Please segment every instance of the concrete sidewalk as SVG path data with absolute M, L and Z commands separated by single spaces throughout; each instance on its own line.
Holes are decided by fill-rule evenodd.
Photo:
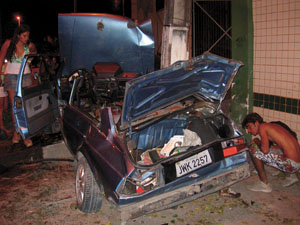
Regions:
M 36 144 L 29 148 L 26 148 L 22 143 L 14 145 L 12 145 L 10 140 L 0 140 L 0 172 L 6 168 L 10 168 L 17 164 L 22 164 L 53 160 L 56 161 L 73 161 L 73 157 L 62 140 L 58 142 L 54 143 L 50 145 L 43 146 Z

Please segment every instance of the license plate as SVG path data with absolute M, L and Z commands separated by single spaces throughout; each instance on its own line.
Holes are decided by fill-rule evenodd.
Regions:
M 180 177 L 190 172 L 209 164 L 212 162 L 210 155 L 208 151 L 209 150 L 206 150 L 202 152 L 192 156 L 188 158 L 178 162 L 175 164 L 176 168 L 176 173 L 177 177 Z

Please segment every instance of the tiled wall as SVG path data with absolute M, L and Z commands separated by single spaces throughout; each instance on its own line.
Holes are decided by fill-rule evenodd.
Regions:
M 253 82 L 253 88 L 254 96 L 253 101 L 254 109 L 253 111 L 258 113 L 263 117 L 266 122 L 280 120 L 284 122 L 288 125 L 296 132 L 300 141 L 300 0 L 253 0 L 254 45 Z

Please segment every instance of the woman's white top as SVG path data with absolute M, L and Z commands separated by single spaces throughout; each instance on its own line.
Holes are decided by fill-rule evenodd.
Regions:
M 5 74 L 19 74 L 20 69 L 22 61 L 25 55 L 29 54 L 29 49 L 27 45 L 25 45 L 24 50 L 24 54 L 19 57 L 16 56 L 16 54 L 12 57 L 12 61 L 7 63 L 5 71 Z M 25 69 L 25 74 L 31 72 L 29 67 L 28 64 L 26 64 Z

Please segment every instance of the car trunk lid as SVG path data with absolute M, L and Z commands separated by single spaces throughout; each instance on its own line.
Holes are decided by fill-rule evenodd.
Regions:
M 197 94 L 202 96 L 203 101 L 216 102 L 220 105 L 228 90 L 238 70 L 243 64 L 237 60 L 228 59 L 208 53 L 202 55 L 186 61 L 179 61 L 167 68 L 153 72 L 128 82 L 127 81 L 120 127 L 122 129 L 130 128 L 132 122 L 136 121 L 162 108 L 172 104 L 188 96 Z

